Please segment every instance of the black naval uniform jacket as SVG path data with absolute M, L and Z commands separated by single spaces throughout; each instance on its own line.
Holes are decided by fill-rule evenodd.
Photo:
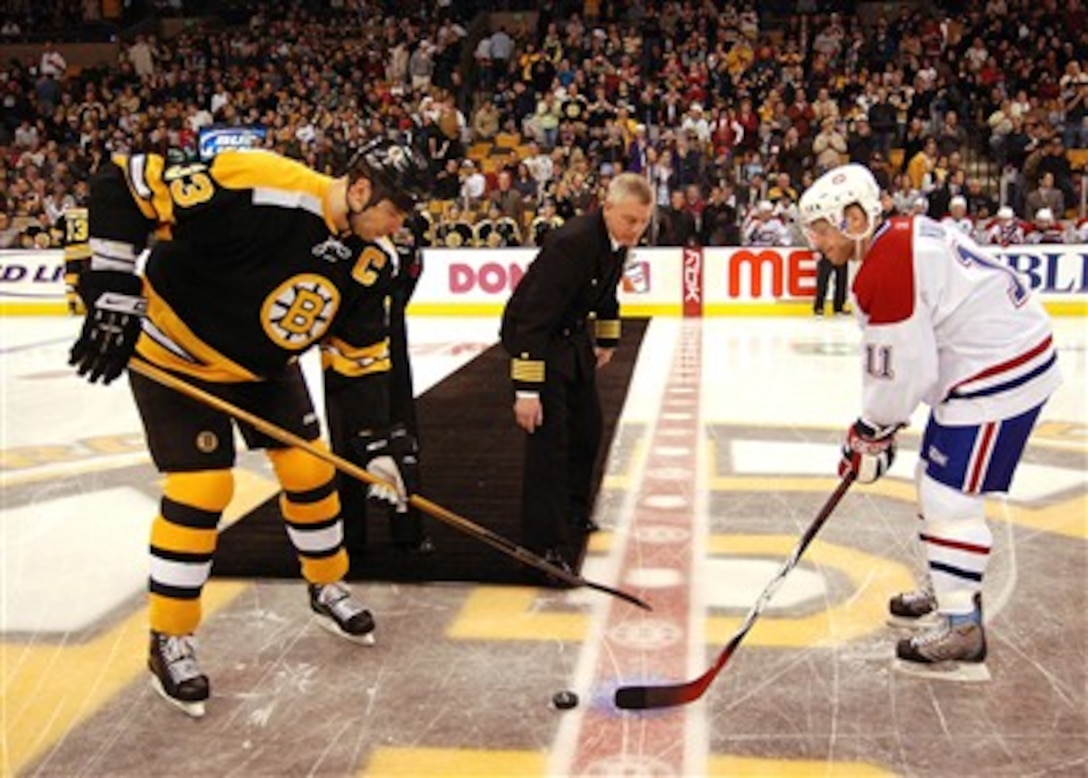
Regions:
M 511 375 L 515 392 L 538 392 L 543 405 L 544 424 L 527 438 L 522 499 L 523 542 L 535 550 L 562 549 L 569 541 L 570 525 L 589 515 L 591 480 L 601 436 L 601 412 L 596 387 L 594 346 L 615 348 L 620 336 L 619 306 L 616 291 L 624 267 L 625 249 L 613 248 L 601 211 L 574 217 L 549 235 L 504 308 L 500 340 L 511 357 Z

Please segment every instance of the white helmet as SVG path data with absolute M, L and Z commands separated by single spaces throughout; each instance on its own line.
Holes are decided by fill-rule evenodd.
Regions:
M 822 175 L 804 192 L 799 202 L 799 215 L 802 226 L 806 227 L 823 218 L 842 232 L 846 233 L 845 209 L 852 204 L 858 204 L 868 216 L 869 228 L 865 235 L 851 236 L 860 239 L 867 237 L 875 227 L 876 220 L 883 214 L 879 187 L 871 172 L 861 164 L 851 163 L 834 168 Z
M 1009 205 L 1005 205 L 998 208 L 996 215 L 998 219 L 1010 220 L 1014 218 L 1014 211 Z
M 1035 217 L 1036 221 L 1042 223 L 1049 223 L 1054 221 L 1054 216 L 1052 210 L 1046 206 L 1037 210 Z

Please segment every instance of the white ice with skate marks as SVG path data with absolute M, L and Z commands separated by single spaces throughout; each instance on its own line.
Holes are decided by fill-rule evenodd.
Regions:
M 0 440 L 5 465 L 0 475 L 4 495 L 0 510 L 0 633 L 60 634 L 89 628 L 146 590 L 148 532 L 158 504 L 156 479 L 144 443 L 139 417 L 124 378 L 107 386 L 86 384 L 67 364 L 68 349 L 79 331 L 79 319 L 62 317 L 0 318 L 0 357 L 4 366 L 2 382 L 3 413 L 0 417 Z M 495 343 L 499 321 L 491 317 L 451 321 L 431 318 L 410 321 L 416 393 L 422 393 Z M 319 414 L 323 407 L 319 356 L 314 348 L 304 357 L 303 365 Z M 109 485 L 109 473 L 135 464 L 148 467 L 148 483 L 137 486 Z M 239 466 L 270 480 L 275 478 L 261 453 L 247 453 L 239 443 Z M 30 498 L 11 499 L 15 489 L 31 490 Z
M 704 357 L 702 361 L 703 418 L 699 430 L 722 424 L 795 429 L 793 440 L 729 440 L 730 476 L 833 477 L 840 455 L 838 442 L 827 442 L 827 428 L 847 427 L 861 407 L 856 325 L 849 320 L 828 320 L 815 327 L 793 320 L 753 320 L 704 320 Z M 657 319 L 650 326 L 623 413 L 622 423 L 651 425 L 656 421 L 691 422 L 694 414 L 673 410 L 658 413 L 668 374 L 669 356 L 681 322 Z M 701 606 L 692 601 L 691 623 L 701 625 L 705 607 L 748 608 L 780 566 L 775 560 L 706 559 L 690 573 L 700 579 L 693 588 L 704 598 Z M 591 673 L 610 640 L 652 649 L 680 638 L 672 624 L 649 617 L 639 626 L 608 633 L 608 641 L 598 641 L 604 609 L 613 606 L 581 591 L 567 595 L 595 612 L 593 629 L 572 679 L 572 687 L 584 693 L 592 682 Z M 1084 418 L 1085 379 L 1084 330 L 1079 320 L 1056 320 L 1057 339 L 1065 344 L 1062 356 L 1066 383 L 1045 408 L 1042 419 L 1071 420 Z M 1019 468 L 1009 503 L 1036 504 L 1086 486 L 1085 469 L 1023 462 Z M 584 576 L 602 581 L 621 574 L 624 585 L 645 589 L 652 602 L 653 590 L 685 585 L 685 572 L 666 568 L 617 570 L 618 547 L 606 557 L 588 556 Z M 792 570 L 765 612 L 769 613 L 826 597 L 826 582 L 820 574 L 803 568 Z M 1011 522 L 1002 522 L 996 533 L 1008 557 L 1007 569 L 988 591 L 987 612 L 1000 613 L 1014 591 L 1018 574 Z M 638 723 L 631 722 L 619 756 L 594 767 L 621 773 L 647 766 L 638 752 Z M 675 495 L 650 495 L 644 504 L 666 511 L 692 511 L 693 527 L 706 524 L 705 506 Z M 552 754 L 572 754 L 584 716 L 578 712 L 564 715 Z M 912 484 L 918 452 L 911 445 L 902 445 L 895 466 L 886 478 Z M 989 670 L 983 666 L 933 668 L 940 678 L 959 681 L 988 680 Z M 638 527 L 638 543 L 675 542 L 675 528 Z M 692 639 L 692 677 L 705 670 L 705 648 Z M 910 420 L 915 442 L 923 429 L 929 412 L 923 405 Z M 688 746 L 705 740 L 705 720 L 692 715 L 693 737 Z M 614 533 L 622 534 L 635 505 L 626 503 L 620 510 Z M 679 443 L 692 443 L 690 431 L 675 426 L 666 432 Z M 552 759 L 549 774 L 560 775 L 570 758 Z M 659 456 L 683 455 L 683 446 L 654 448 Z M 687 481 L 692 474 L 659 469 L 657 475 Z M 694 393 L 691 387 L 675 387 L 670 392 Z M 729 579 L 728 591 L 711 583 Z M 880 659 L 887 661 L 889 649 L 882 647 Z M 670 536 L 656 539 L 655 530 Z

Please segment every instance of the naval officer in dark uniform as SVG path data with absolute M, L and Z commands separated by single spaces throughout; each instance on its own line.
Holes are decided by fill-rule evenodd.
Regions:
M 637 244 L 651 219 L 653 208 L 652 192 L 645 178 L 635 174 L 621 174 L 611 181 L 601 210 L 573 218 L 549 235 L 508 302 L 502 319 L 501 340 L 512 359 L 511 372 L 515 393 L 514 414 L 517 424 L 527 432 L 521 506 L 524 544 L 554 564 L 569 566 L 571 530 L 581 533 L 596 530 L 589 503 L 593 468 L 600 444 L 602 420 L 595 372 L 609 362 L 620 337 L 619 305 L 616 294 L 628 248 Z

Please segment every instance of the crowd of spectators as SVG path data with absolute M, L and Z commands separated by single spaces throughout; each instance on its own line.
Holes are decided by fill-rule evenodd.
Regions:
M 948 17 L 907 4 L 866 21 L 847 4 L 798 3 L 794 13 L 771 25 L 752 3 L 651 0 L 538 3 L 531 14 L 500 16 L 482 31 L 449 0 L 415 5 L 334 0 L 321 4 L 279 0 L 248 4 L 242 26 L 190 26 L 169 39 L 147 31 L 124 42 L 118 61 L 108 67 L 73 69 L 54 40 L 43 42 L 37 57 L 0 63 L 0 247 L 57 245 L 56 220 L 66 207 L 86 200 L 86 179 L 115 152 L 154 151 L 179 159 L 195 157 L 200 130 L 219 125 L 263 125 L 268 146 L 335 175 L 354 146 L 379 133 L 419 143 L 431 161 L 436 184 L 435 241 L 452 245 L 532 243 L 560 220 L 596 207 L 611 176 L 624 169 L 649 177 L 659 205 L 650 240 L 660 245 L 797 244 L 793 215 L 798 195 L 819 172 L 849 159 L 871 166 L 885 190 L 887 210 L 947 216 L 955 199 L 982 236 L 1005 206 L 1031 237 L 1041 210 L 1063 229 L 1044 233 L 1073 239 L 1083 212 L 1083 189 L 1069 152 L 1088 145 L 1087 15 L 1082 0 L 969 0 Z M 34 22 L 9 16 L 0 31 Z M 66 3 L 69 12 L 98 3 Z

